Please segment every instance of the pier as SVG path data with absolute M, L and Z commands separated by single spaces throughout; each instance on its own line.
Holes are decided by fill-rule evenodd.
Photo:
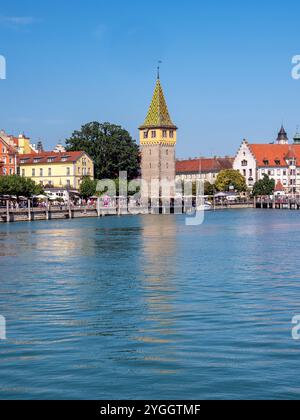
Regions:
M 255 209 L 262 209 L 283 210 L 300 210 L 300 198 L 287 198 L 285 199 L 257 199 L 254 204 Z
M 150 208 L 137 207 L 124 204 L 108 207 L 102 206 L 100 202 L 90 206 L 72 206 L 68 205 L 45 207 L 32 207 L 29 201 L 28 206 L 24 208 L 14 209 L 10 208 L 8 201 L 6 208 L 0 208 L 0 223 L 26 222 L 52 220 L 61 220 L 83 218 L 87 218 L 113 216 L 136 215 L 165 215 L 174 214 L 176 215 L 189 213 L 193 208 L 188 208 L 183 204 L 178 206 L 164 207 L 163 206 Z M 253 202 L 247 203 L 217 204 L 212 210 L 246 209 L 253 208 Z

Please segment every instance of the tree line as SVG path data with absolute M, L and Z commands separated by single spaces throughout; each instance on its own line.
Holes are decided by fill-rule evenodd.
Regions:
M 70 138 L 66 139 L 66 147 L 67 151 L 76 151 L 80 150 L 84 151 L 91 157 L 94 162 L 94 175 L 96 180 L 108 179 L 115 180 L 117 193 L 119 188 L 118 182 L 119 172 L 123 170 L 127 172 L 128 181 L 134 180 L 140 176 L 140 168 L 141 158 L 139 146 L 129 133 L 129 132 L 120 126 L 108 123 L 91 122 L 82 126 L 80 130 L 74 131 Z M 204 182 L 205 195 L 212 195 L 216 192 L 233 190 L 240 193 L 248 191 L 245 179 L 240 172 L 232 169 L 221 171 L 218 175 L 215 183 Z M 37 195 L 43 192 L 43 187 L 35 184 L 32 180 L 15 175 L 0 177 L 0 195 L 28 196 Z M 269 179 L 266 175 L 265 178 L 256 183 L 252 192 L 253 196 L 264 195 L 272 195 L 275 188 L 275 181 Z M 82 181 L 80 189 L 81 195 L 84 197 L 94 196 L 96 192 L 97 182 L 86 177 Z
M 32 179 L 23 177 L 18 175 L 9 175 L 5 176 L 0 176 L 0 196 L 14 196 L 18 199 L 21 197 L 29 198 L 35 195 L 43 194 L 44 192 L 43 186 L 35 183 Z

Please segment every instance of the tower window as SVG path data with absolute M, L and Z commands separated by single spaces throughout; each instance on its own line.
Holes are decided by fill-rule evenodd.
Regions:
M 170 132 L 170 138 L 174 138 L 174 132 L 172 129 Z
M 169 150 L 167 148 L 166 153 L 166 155 L 169 155 Z
M 167 138 L 167 130 L 163 130 L 163 138 Z
M 248 161 L 247 160 L 243 160 L 242 162 L 242 166 L 247 166 L 248 165 Z
M 156 138 L 156 132 L 154 129 L 151 133 L 151 137 L 154 138 Z
M 148 137 L 148 131 L 144 131 L 144 139 L 147 139 Z

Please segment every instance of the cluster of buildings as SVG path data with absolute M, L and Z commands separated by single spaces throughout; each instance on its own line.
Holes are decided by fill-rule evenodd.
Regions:
M 185 160 L 177 160 L 175 151 L 177 138 L 177 126 L 172 122 L 159 78 L 158 77 L 152 101 L 145 121 L 139 129 L 142 159 L 142 179 L 150 186 L 155 179 L 161 183 L 165 180 L 172 183 L 178 180 L 203 180 L 214 184 L 218 175 L 222 170 L 233 169 L 239 171 L 245 178 L 248 189 L 252 190 L 255 183 L 266 175 L 275 180 L 276 191 L 285 194 L 291 194 L 300 193 L 300 133 L 296 134 L 291 144 L 283 125 L 278 135 L 276 141 L 270 144 L 253 144 L 244 139 L 235 157 L 227 157 L 201 158 Z M 156 196 L 162 196 L 162 192 L 155 191 Z
M 57 189 L 78 190 L 81 182 L 84 176 L 94 177 L 94 165 L 92 160 L 86 153 L 81 151 L 75 152 L 67 152 L 61 144 L 58 144 L 53 151 L 46 151 L 31 144 L 30 140 L 22 133 L 18 138 L 7 134 L 2 130 L 0 133 L 0 175 L 11 175 L 18 174 L 22 176 L 32 178 L 37 184 L 41 184 L 48 189 Z
M 300 133 L 296 134 L 291 144 L 286 132 L 282 126 L 275 142 L 267 144 L 252 144 L 244 139 L 235 157 L 225 157 L 203 158 L 184 160 L 176 160 L 177 127 L 171 119 L 160 80 L 158 76 L 152 100 L 144 123 L 140 126 L 141 168 L 142 179 L 147 186 L 147 196 L 161 197 L 163 193 L 160 186 L 162 182 L 167 181 L 174 189 L 171 194 L 175 194 L 175 180 L 202 180 L 214 184 L 218 175 L 222 170 L 233 169 L 239 171 L 245 178 L 248 188 L 252 189 L 255 183 L 266 175 L 275 180 L 276 190 L 288 194 L 300 192 Z M 18 137 L 8 135 L 2 130 L 0 134 L 0 176 L 18 174 L 25 177 L 30 177 L 37 183 L 49 189 L 57 189 L 78 190 L 84 176 L 94 177 L 94 165 L 92 159 L 83 151 L 69 152 L 60 144 L 52 151 L 44 151 L 42 147 L 37 147 L 23 134 Z

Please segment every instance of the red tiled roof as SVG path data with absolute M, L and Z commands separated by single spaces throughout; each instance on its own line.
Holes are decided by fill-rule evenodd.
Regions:
M 82 151 L 77 152 L 67 152 L 63 153 L 47 152 L 36 153 L 19 155 L 18 158 L 18 163 L 22 165 L 42 164 L 53 163 L 74 163 L 86 152 Z M 51 158 L 51 162 L 47 161 Z
M 204 173 L 216 173 L 226 169 L 233 169 L 233 164 L 234 158 L 199 158 L 201 159 L 185 160 L 176 162 L 176 174 L 192 174 L 201 172 Z
M 275 192 L 279 192 L 284 191 L 284 188 L 281 182 L 282 181 L 278 181 L 277 186 L 276 184 Z
M 296 158 L 300 163 L 300 145 L 291 145 L 269 144 L 249 144 L 249 147 L 257 162 L 258 167 L 287 167 L 286 160 L 292 158 Z

